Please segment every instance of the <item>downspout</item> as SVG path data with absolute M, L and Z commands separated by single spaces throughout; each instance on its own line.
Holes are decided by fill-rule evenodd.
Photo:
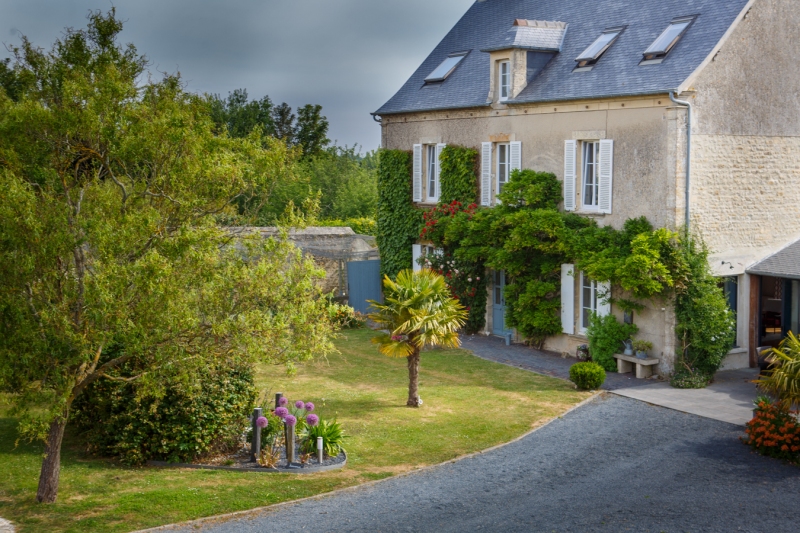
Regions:
M 692 103 L 676 99 L 671 90 L 668 95 L 673 103 L 686 107 L 687 111 L 687 142 L 686 167 L 685 190 L 685 225 L 687 232 L 690 228 L 690 197 L 691 175 L 691 146 L 692 124 Z

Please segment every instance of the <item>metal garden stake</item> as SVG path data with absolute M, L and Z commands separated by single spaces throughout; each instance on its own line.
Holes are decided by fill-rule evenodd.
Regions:
M 263 408 L 255 408 L 253 412 L 252 421 L 251 457 L 251 462 L 257 462 L 261 447 L 261 428 L 257 424 L 257 419 L 263 416 Z
M 318 462 L 321 464 L 323 461 L 323 437 L 317 437 L 317 454 Z

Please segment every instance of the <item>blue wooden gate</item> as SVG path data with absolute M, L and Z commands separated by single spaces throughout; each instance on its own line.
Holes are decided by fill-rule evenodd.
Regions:
M 382 288 L 380 270 L 380 260 L 371 260 L 367 261 L 356 261 L 347 263 L 348 297 L 350 306 L 362 313 L 367 313 L 371 312 L 370 305 L 366 300 L 382 301 Z

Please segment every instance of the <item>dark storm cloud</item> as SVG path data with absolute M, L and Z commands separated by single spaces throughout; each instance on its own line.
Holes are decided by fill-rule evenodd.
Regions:
M 342 144 L 360 144 L 369 149 L 378 147 L 379 128 L 368 115 L 394 94 L 471 4 L 472 0 L 114 0 L 118 16 L 126 21 L 122 40 L 133 43 L 151 59 L 153 71 L 170 72 L 180 71 L 191 91 L 225 94 L 237 88 L 247 88 L 252 98 L 267 94 L 278 103 L 285 101 L 295 107 L 308 103 L 321 103 L 331 123 L 331 138 Z M 35 44 L 47 48 L 66 26 L 85 27 L 85 15 L 92 9 L 107 10 L 113 4 L 107 0 L 0 0 L 0 30 L 7 45 L 18 44 L 20 34 L 27 35 Z

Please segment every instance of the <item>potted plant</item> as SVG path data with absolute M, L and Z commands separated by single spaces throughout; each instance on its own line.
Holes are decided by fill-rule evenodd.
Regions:
M 635 340 L 632 344 L 633 348 L 636 353 L 636 357 L 640 359 L 647 359 L 648 357 L 647 352 L 653 349 L 653 345 L 651 342 L 642 340 Z

